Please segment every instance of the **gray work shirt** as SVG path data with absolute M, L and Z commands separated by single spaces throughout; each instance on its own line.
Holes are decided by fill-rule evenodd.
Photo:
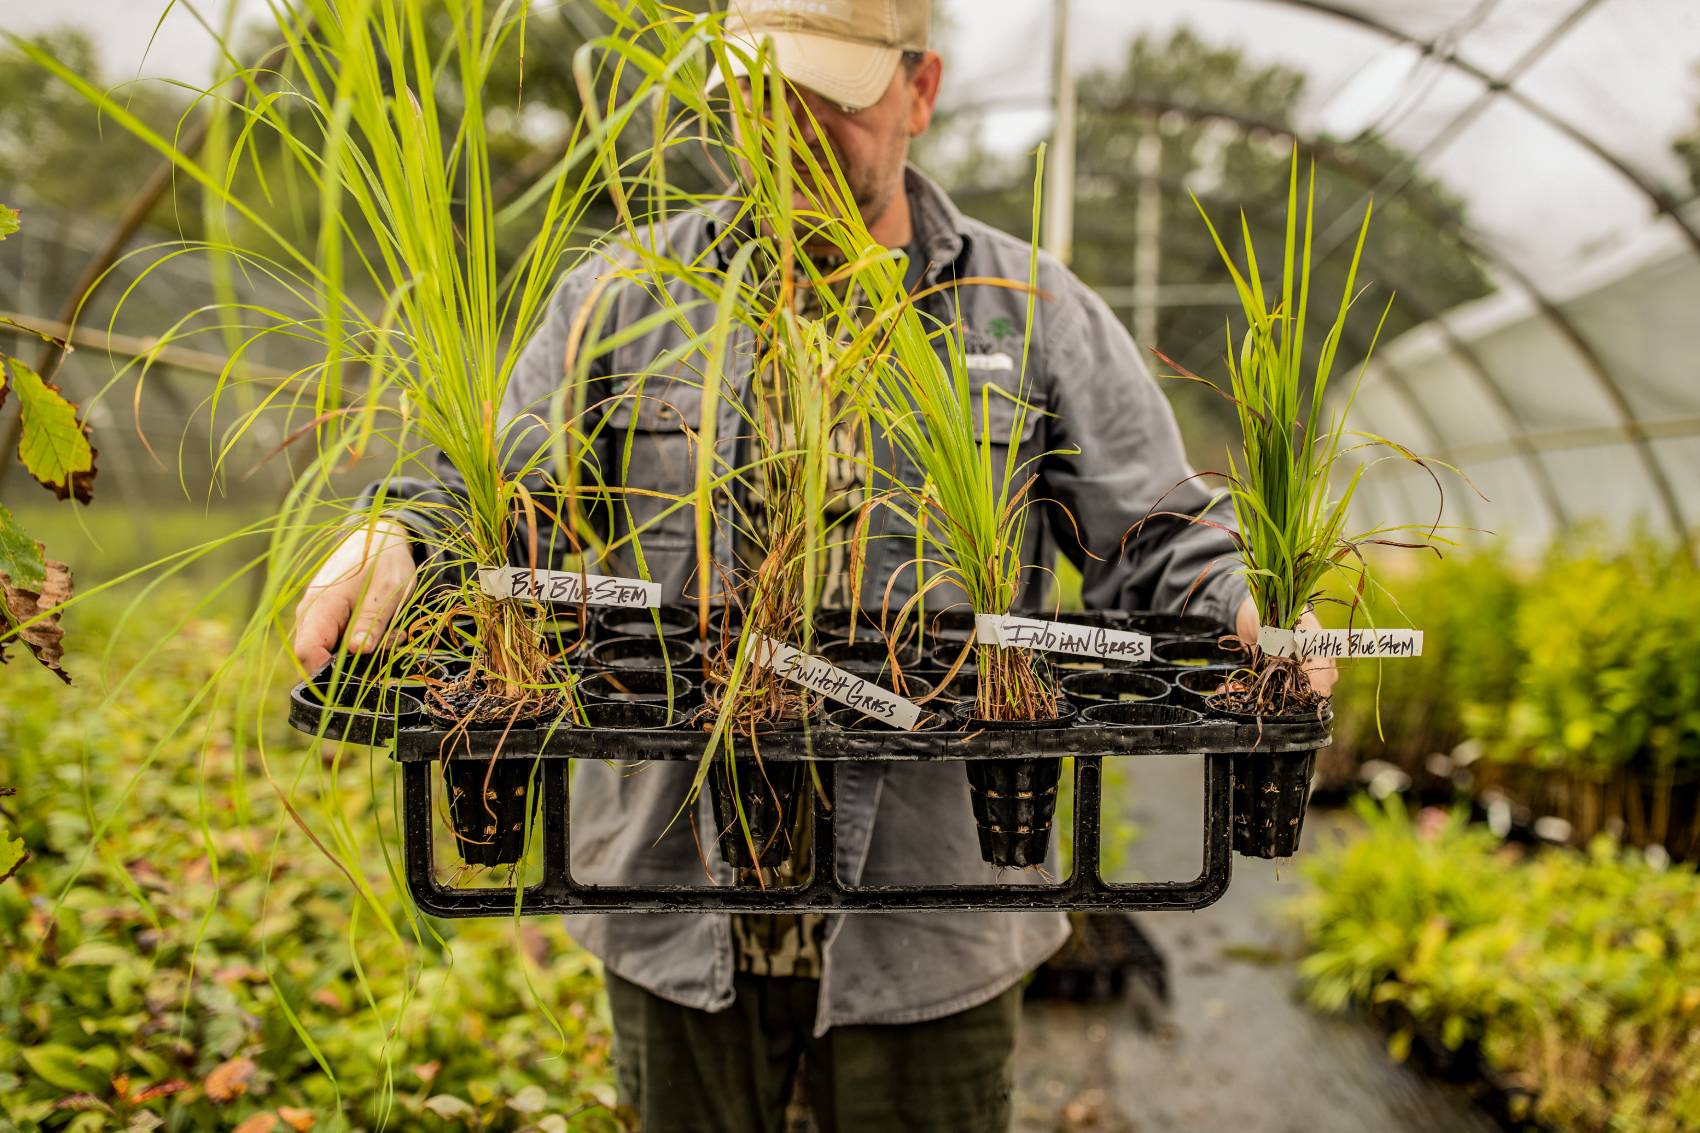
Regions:
M 993 441 L 1016 444 L 1040 475 L 1022 557 L 1031 566 L 1048 565 L 1059 549 L 1082 565 L 1084 603 L 1089 606 L 1202 613 L 1229 627 L 1246 591 L 1229 534 L 1179 519 L 1155 520 L 1126 535 L 1152 509 L 1197 515 L 1210 500 L 1186 463 L 1174 417 L 1125 328 L 1102 301 L 1057 260 L 1041 253 L 1024 399 L 1035 407 L 1016 438 L 1008 401 L 990 397 Z M 833 913 L 826 931 L 816 1033 L 841 1025 L 917 1022 L 960 1012 L 999 995 L 1061 945 L 1069 930 L 1061 912 L 941 912 Z M 849 763 L 839 770 L 837 855 L 842 878 L 858 884 L 1038 882 L 1033 873 L 995 869 L 981 861 L 965 776 L 959 763 Z M 721 885 L 731 876 L 706 838 L 701 851 L 687 821 L 672 821 L 689 789 L 693 763 L 579 762 L 572 781 L 571 832 L 575 878 L 598 884 L 706 884 L 705 865 Z M 677 325 L 665 323 L 599 359 L 592 372 L 608 416 L 595 453 L 604 481 L 679 497 L 691 490 L 703 393 L 682 368 L 657 373 L 655 363 L 685 341 Z M 568 931 L 612 971 L 672 1002 L 713 1012 L 733 1002 L 733 948 L 727 914 L 568 914 Z M 610 261 L 594 258 L 564 277 L 541 327 L 518 359 L 502 414 L 505 423 L 540 416 L 563 381 L 563 364 L 585 303 L 608 314 L 602 328 L 629 327 L 658 309 L 654 288 L 598 283 Z M 912 168 L 905 171 L 916 245 L 927 257 L 925 284 L 982 276 L 1027 282 L 1030 244 L 962 215 L 938 186 Z M 942 292 L 923 307 L 932 317 L 961 325 L 972 381 L 1017 390 L 1027 299 L 1018 290 L 968 284 Z M 644 562 L 669 601 L 679 601 L 696 564 L 693 513 L 681 507 L 642 534 Z M 880 608 L 890 576 L 901 574 L 893 601 L 911 593 L 914 546 L 885 509 L 876 509 L 865 574 L 863 605 Z M 653 233 L 680 259 L 724 253 L 734 237 L 709 210 L 679 217 Z M 388 498 L 440 496 L 438 484 L 397 478 L 385 486 Z M 750 350 L 735 350 L 726 378 L 731 398 L 748 387 Z M 1040 606 L 1050 578 L 1044 570 L 1030 570 L 1019 606 Z M 665 508 L 660 498 L 633 494 L 629 522 L 645 524 Z M 721 444 L 730 444 L 740 422 L 729 404 L 719 419 Z M 669 282 L 667 299 L 681 307 L 700 297 L 685 284 Z M 883 453 L 906 483 L 921 479 L 901 456 Z M 404 506 L 393 512 L 413 525 L 432 521 Z M 701 330 L 713 313 L 700 310 L 686 316 Z M 697 827 L 712 832 L 705 802 Z M 717 538 L 715 557 L 727 562 L 730 552 Z M 628 556 L 603 569 L 632 569 Z M 641 373 L 641 397 L 628 395 Z

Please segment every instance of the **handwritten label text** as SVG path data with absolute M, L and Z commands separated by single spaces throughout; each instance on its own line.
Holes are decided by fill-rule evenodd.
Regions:
M 851 673 L 784 643 L 759 635 L 753 638 L 755 663 L 772 669 L 782 677 L 840 703 L 856 708 L 865 714 L 904 730 L 914 730 L 920 720 L 921 710 L 918 705 Z
M 1296 656 L 1304 659 L 1319 658 L 1347 659 L 1370 658 L 1408 658 L 1422 655 L 1423 631 L 1408 629 L 1312 630 L 1290 631 L 1272 627 L 1260 627 L 1258 646 L 1272 656 Z
M 652 608 L 660 606 L 661 590 L 660 584 L 637 579 L 562 571 L 508 567 L 480 568 L 478 572 L 481 589 L 488 596 L 505 599 L 526 599 L 549 602 L 641 608 Z
M 1151 660 L 1151 637 L 1140 633 L 1004 615 L 978 614 L 976 618 L 977 640 L 983 644 L 1065 653 L 1126 662 L 1138 662 Z

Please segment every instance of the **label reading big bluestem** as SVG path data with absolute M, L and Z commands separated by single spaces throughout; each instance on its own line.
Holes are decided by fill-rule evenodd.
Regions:
M 1152 638 L 1143 633 L 1013 616 L 978 613 L 976 617 L 976 636 L 979 643 L 1012 648 L 1025 648 L 1127 662 L 1149 661 L 1152 656 Z
M 655 608 L 661 605 L 661 584 L 639 579 L 575 572 L 505 566 L 478 568 L 480 588 L 488 596 L 501 599 L 523 599 L 560 603 L 639 608 Z
M 754 635 L 754 659 L 757 664 L 772 669 L 782 677 L 831 699 L 858 709 L 866 715 L 906 731 L 914 731 L 922 713 L 918 705 L 851 672 L 835 667 L 829 662 L 771 638 Z

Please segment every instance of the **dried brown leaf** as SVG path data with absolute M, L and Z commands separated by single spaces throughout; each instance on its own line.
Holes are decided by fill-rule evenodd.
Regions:
M 170 1079 L 146 1088 L 136 1094 L 133 1101 L 139 1104 L 178 1093 L 190 1088 L 190 1083 L 181 1079 Z
M 257 1067 L 251 1058 L 239 1057 L 228 1060 L 217 1067 L 207 1076 L 204 1086 L 208 1098 L 217 1103 L 228 1102 L 246 1092 L 247 1086 Z
M 63 631 L 57 613 L 25 625 L 51 609 L 62 605 L 70 599 L 73 586 L 71 572 L 65 563 L 44 559 L 45 579 L 40 592 L 11 584 L 10 577 L 0 572 L 0 663 L 6 660 L 5 645 L 15 635 L 38 660 L 68 684 L 72 680 L 61 664 Z

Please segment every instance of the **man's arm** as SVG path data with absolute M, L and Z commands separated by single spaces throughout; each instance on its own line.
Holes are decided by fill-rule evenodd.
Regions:
M 348 649 L 359 654 L 375 650 L 421 567 L 439 559 L 464 511 L 465 481 L 440 450 L 432 455 L 435 477 L 391 477 L 368 484 L 359 498 L 358 508 L 380 510 L 378 519 L 349 533 L 314 576 L 297 607 L 293 652 L 310 671 L 325 663 L 349 627 Z M 508 463 L 516 473 L 547 439 L 548 399 L 565 379 L 567 351 L 582 304 L 595 285 L 596 273 L 605 265 L 594 258 L 567 274 L 550 297 L 543 321 L 516 361 L 498 418 L 506 429 L 526 414 L 536 414 L 538 421 L 517 426 L 527 430 Z M 598 376 L 599 366 L 592 364 L 591 376 Z

